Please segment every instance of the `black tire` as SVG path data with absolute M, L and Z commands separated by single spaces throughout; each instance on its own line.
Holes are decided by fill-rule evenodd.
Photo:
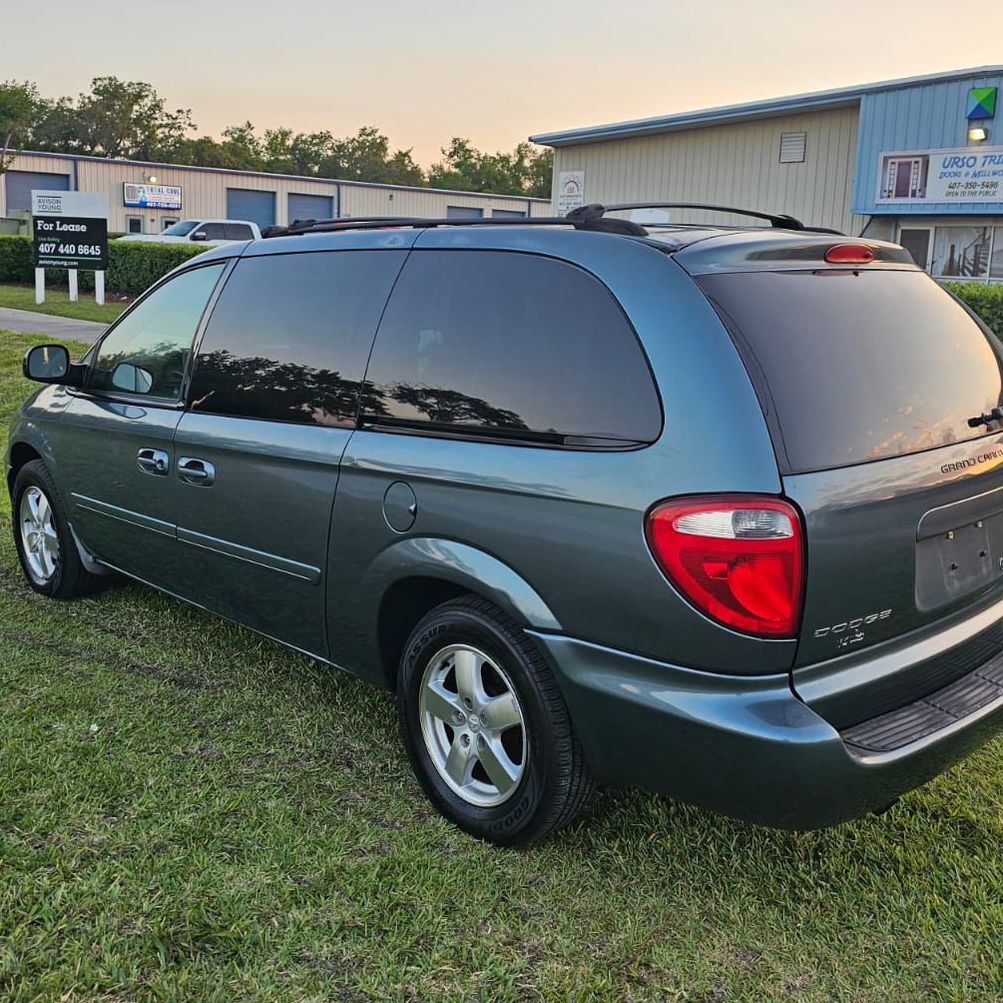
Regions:
M 397 701 L 404 744 L 419 782 L 436 809 L 465 832 L 499 845 L 512 846 L 537 841 L 568 824 L 582 807 L 592 782 L 563 697 L 540 651 L 512 618 L 488 602 L 471 595 L 440 605 L 422 619 L 411 634 L 402 656 Z M 483 671 L 510 687 L 521 713 L 518 748 L 521 753 L 521 777 L 502 803 L 485 806 L 473 803 L 452 788 L 433 761 L 433 753 L 423 731 L 421 697 L 426 671 L 432 672 L 438 655 L 453 645 L 475 648 L 491 659 Z M 445 733 L 454 743 L 464 736 L 451 729 Z
M 37 460 L 26 464 L 19 470 L 14 483 L 12 495 L 12 525 L 14 540 L 21 566 L 29 585 L 37 592 L 50 598 L 68 600 L 91 594 L 104 584 L 104 577 L 91 574 L 83 565 L 71 532 L 64 502 L 43 461 Z M 54 572 L 47 578 L 40 578 L 32 568 L 22 536 L 21 503 L 26 493 L 33 489 L 41 492 L 51 508 L 52 524 L 56 535 L 57 553 Z

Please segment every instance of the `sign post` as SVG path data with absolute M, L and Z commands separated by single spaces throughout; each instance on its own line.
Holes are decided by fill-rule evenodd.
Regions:
M 33 190 L 31 194 L 36 303 L 43 303 L 45 298 L 45 268 L 68 269 L 70 299 L 75 302 L 78 297 L 78 269 L 95 270 L 95 299 L 98 304 L 104 303 L 104 274 L 108 261 L 107 216 L 107 196 L 99 193 Z

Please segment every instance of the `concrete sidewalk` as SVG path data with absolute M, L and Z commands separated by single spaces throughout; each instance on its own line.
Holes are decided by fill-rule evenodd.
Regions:
M 0 307 L 0 328 L 26 333 L 35 333 L 50 337 L 57 341 L 71 340 L 91 344 L 106 330 L 108 325 L 98 322 L 80 320 L 16 309 Z

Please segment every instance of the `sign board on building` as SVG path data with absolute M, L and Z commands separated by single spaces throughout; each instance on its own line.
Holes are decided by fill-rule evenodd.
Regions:
M 123 199 L 125 207 L 164 209 L 180 211 L 182 207 L 182 188 L 178 186 L 139 184 L 124 182 L 123 187 Z
M 877 202 L 914 204 L 935 203 L 961 204 L 978 203 L 1003 203 L 1003 147 L 966 147 L 964 148 L 886 153 L 880 153 Z
M 560 171 L 558 177 L 557 202 L 557 215 L 565 215 L 572 210 L 584 206 L 585 184 L 585 170 L 576 170 L 574 171 Z
M 31 194 L 34 261 L 36 269 L 53 268 L 80 269 L 104 271 L 108 265 L 107 199 L 104 194 L 82 192 L 33 190 Z

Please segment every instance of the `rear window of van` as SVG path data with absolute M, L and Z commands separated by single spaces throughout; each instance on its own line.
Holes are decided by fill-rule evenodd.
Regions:
M 999 342 L 954 298 L 923 272 L 878 269 L 871 271 L 840 270 L 747 272 L 702 276 L 697 281 L 727 325 L 756 384 L 785 473 L 802 472 L 847 466 L 931 449 L 987 435 L 987 425 L 970 426 L 967 420 L 1003 403 L 1003 375 Z

